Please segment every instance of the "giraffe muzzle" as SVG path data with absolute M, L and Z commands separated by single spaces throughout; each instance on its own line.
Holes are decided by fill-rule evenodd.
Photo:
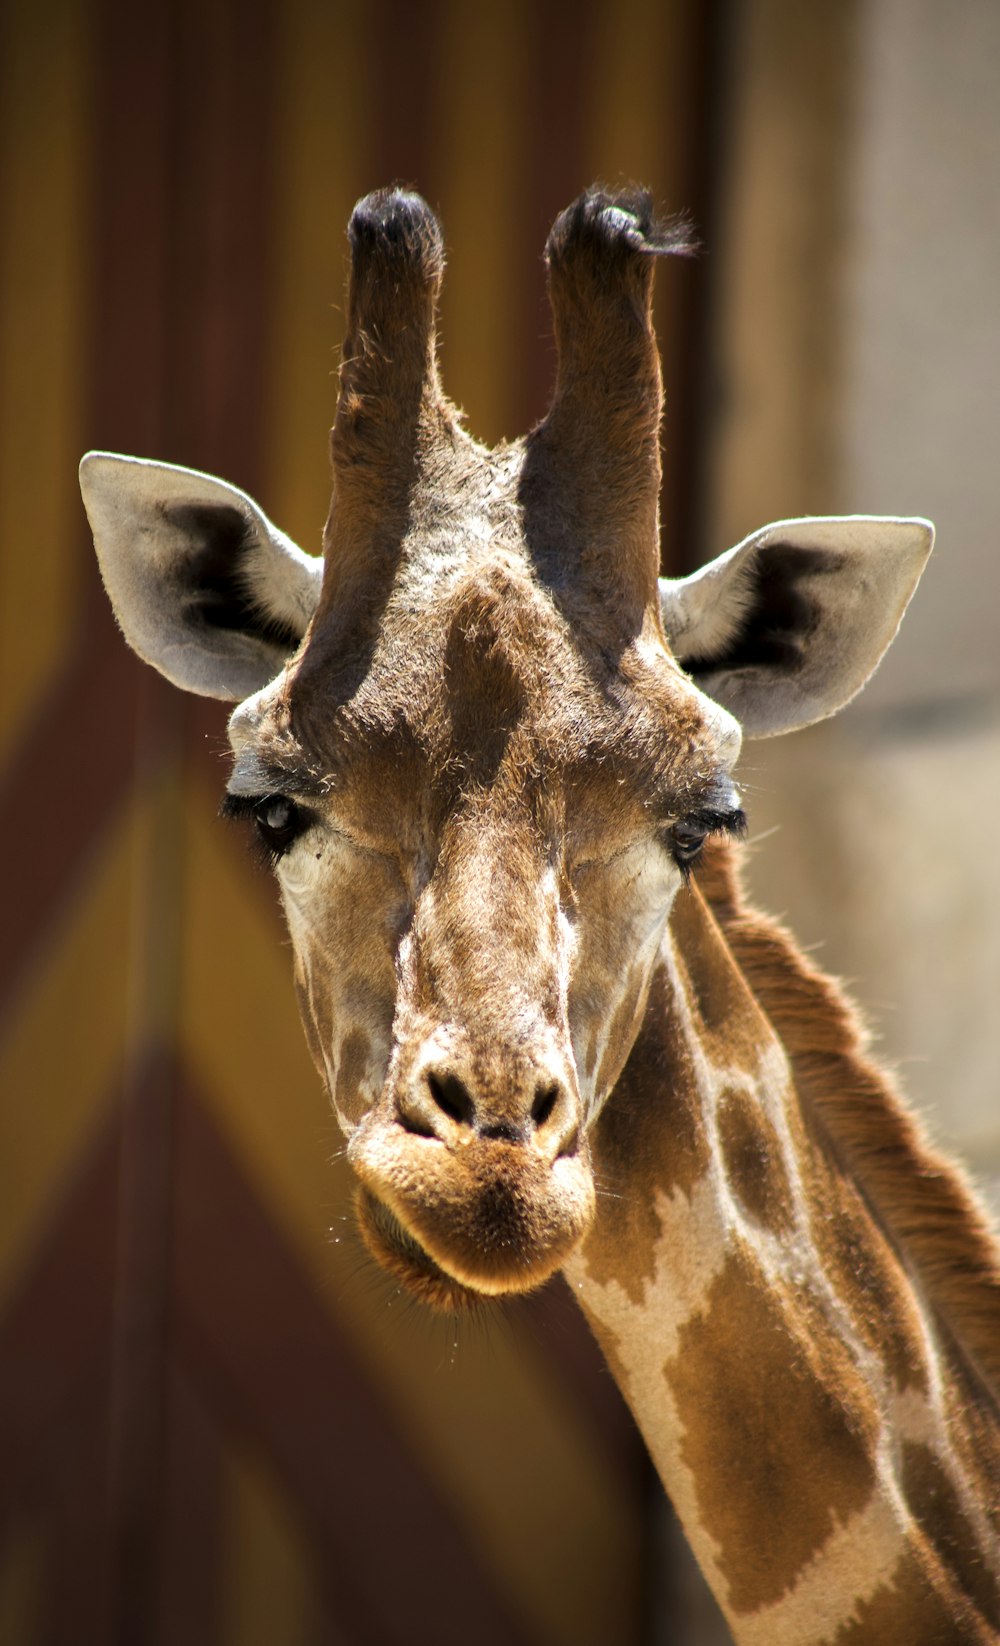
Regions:
M 454 1311 L 489 1296 L 527 1291 L 541 1285 L 560 1267 L 588 1230 L 594 1213 L 594 1188 L 575 1087 L 543 1062 L 520 1064 L 519 1077 L 479 1082 L 439 1056 L 420 1063 L 403 1086 L 388 1090 L 353 1134 L 347 1153 L 362 1185 L 356 1204 L 362 1236 L 378 1261 L 425 1301 Z

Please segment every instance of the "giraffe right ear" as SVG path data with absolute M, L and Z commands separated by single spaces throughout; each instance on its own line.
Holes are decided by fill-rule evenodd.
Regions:
M 798 729 L 837 712 L 864 686 L 892 640 L 933 546 L 934 529 L 928 520 L 866 516 L 789 519 L 766 527 L 687 578 L 659 581 L 663 628 L 675 658 L 703 691 L 736 717 L 746 737 L 762 737 Z
M 323 560 L 305 554 L 270 522 L 250 496 L 218 479 L 187 468 L 94 451 L 81 460 L 80 484 L 104 583 L 125 638 L 138 655 L 183 689 L 231 701 L 243 700 L 273 679 L 301 641 L 319 599 Z

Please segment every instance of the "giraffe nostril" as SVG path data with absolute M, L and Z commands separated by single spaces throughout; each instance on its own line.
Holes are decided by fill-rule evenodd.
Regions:
M 467 1088 L 460 1078 L 452 1074 L 439 1075 L 429 1070 L 426 1076 L 428 1087 L 435 1104 L 446 1115 L 461 1125 L 472 1126 L 475 1119 L 475 1107 Z
M 556 1105 L 560 1090 L 558 1083 L 550 1083 L 543 1085 L 539 1085 L 536 1091 L 531 1110 L 531 1120 L 536 1129 L 542 1128 L 551 1117 Z
M 471 1142 L 474 1137 L 485 1141 L 531 1146 L 549 1161 L 576 1150 L 575 1111 L 568 1088 L 557 1078 L 518 1080 L 515 1070 L 503 1087 L 500 1099 L 491 1100 L 489 1090 L 484 1093 L 466 1083 L 454 1068 L 445 1063 L 425 1067 L 416 1081 L 401 1092 L 397 1101 L 398 1119 L 406 1131 L 446 1143 L 451 1149 Z

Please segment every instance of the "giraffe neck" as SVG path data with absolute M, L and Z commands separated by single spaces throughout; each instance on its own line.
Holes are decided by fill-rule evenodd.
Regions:
M 690 1541 L 740 1646 L 996 1641 L 1000 1623 L 1000 1419 L 996 1403 L 963 1367 L 858 1188 L 842 1169 L 796 1089 L 791 1063 L 697 890 L 682 892 L 662 949 L 642 1032 L 593 1140 L 600 1209 L 594 1230 L 566 1273 L 630 1405 Z

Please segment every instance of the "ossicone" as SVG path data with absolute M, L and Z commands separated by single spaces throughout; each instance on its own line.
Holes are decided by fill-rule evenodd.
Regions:
M 401 188 L 377 190 L 355 205 L 348 231 L 351 259 L 346 332 L 342 349 L 339 398 L 331 439 L 334 491 L 325 547 L 328 568 L 348 544 L 363 555 L 373 550 L 377 539 L 399 538 L 422 454 L 439 441 L 454 417 L 441 392 L 437 371 L 436 308 L 444 267 L 443 239 L 437 219 L 421 196 Z
M 552 512 L 545 500 L 558 501 L 558 512 L 573 540 L 584 580 L 595 590 L 610 591 L 628 628 L 637 626 L 645 610 L 655 606 L 658 565 L 659 427 L 662 403 L 660 365 L 652 319 L 653 266 L 657 256 L 688 253 L 695 248 L 689 223 L 683 218 L 657 218 L 649 191 L 633 186 L 615 190 L 594 186 L 558 216 L 548 238 L 546 253 L 557 353 L 556 385 L 548 414 L 530 438 L 523 485 L 525 507 L 542 517 Z

